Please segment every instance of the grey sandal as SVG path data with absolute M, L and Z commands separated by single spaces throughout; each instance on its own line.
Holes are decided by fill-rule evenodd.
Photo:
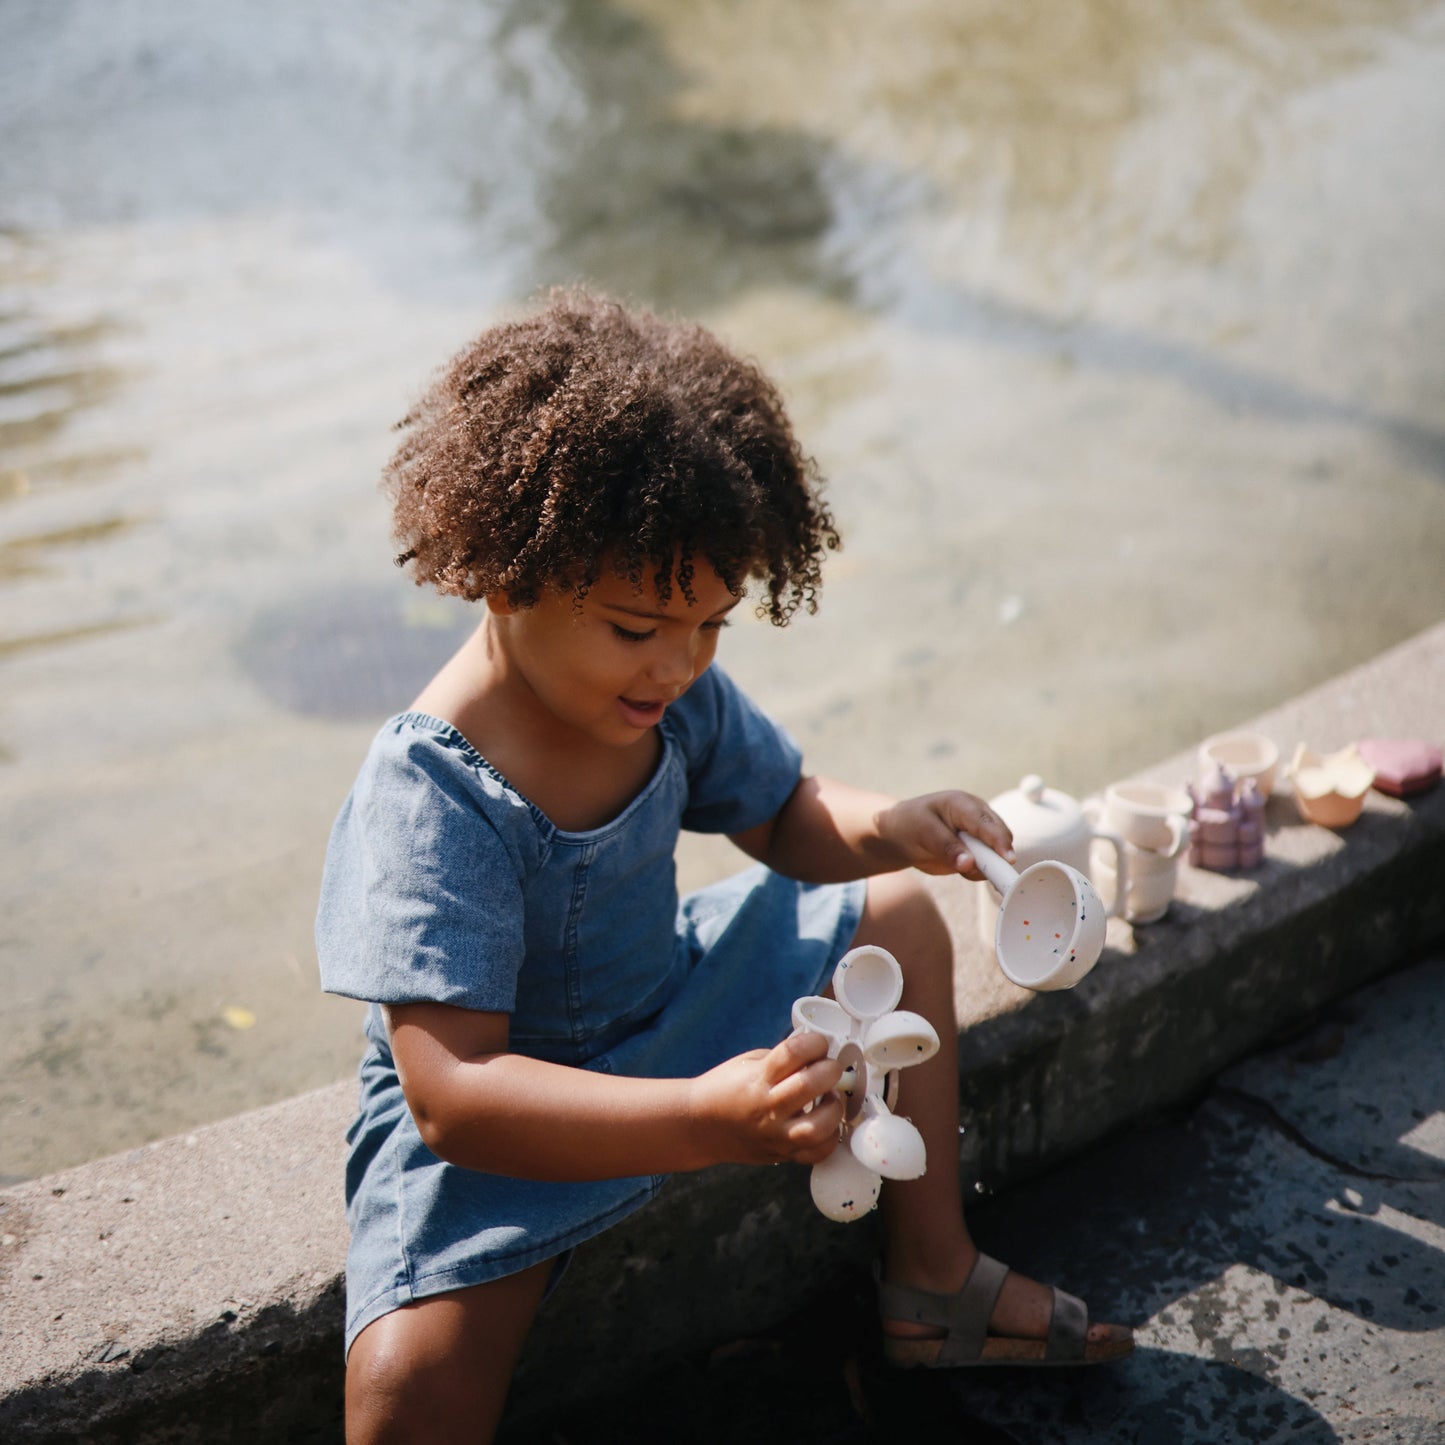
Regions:
M 946 1333 L 940 1338 L 904 1339 L 884 1335 L 883 1351 L 886 1361 L 900 1367 L 951 1368 L 986 1365 L 1065 1366 L 1100 1363 L 1124 1357 L 1134 1349 L 1132 1335 L 1094 1342 L 1087 1339 L 1088 1310 L 1081 1300 L 1053 1286 L 1053 1309 L 1047 1339 L 1018 1338 L 988 1334 L 988 1322 L 1009 1268 L 981 1252 L 967 1280 L 957 1294 L 944 1294 L 883 1281 L 878 1264 L 874 1268 L 881 1317 L 945 1329 Z

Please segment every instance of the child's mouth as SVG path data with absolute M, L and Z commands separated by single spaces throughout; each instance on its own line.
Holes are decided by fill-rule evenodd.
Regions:
M 625 716 L 630 724 L 636 727 L 645 728 L 653 726 L 659 721 L 667 704 L 660 700 L 645 701 L 621 697 L 619 701 Z

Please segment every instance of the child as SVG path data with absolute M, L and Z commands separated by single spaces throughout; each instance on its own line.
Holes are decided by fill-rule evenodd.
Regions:
M 386 473 L 402 555 L 420 581 L 485 604 L 480 626 L 405 712 L 382 727 L 331 835 L 316 930 L 324 988 L 370 1002 L 359 1115 L 348 1136 L 347 1441 L 491 1439 L 533 1313 L 571 1249 L 653 1198 L 666 1174 L 726 1162 L 815 1164 L 835 1147 L 842 1111 L 821 1037 L 787 1038 L 792 1000 L 824 990 L 842 953 L 864 941 L 889 949 L 905 969 L 904 1006 L 930 1018 L 944 1044 L 936 1058 L 903 1074 L 899 1107 L 923 1133 L 931 1166 L 920 1180 L 886 1186 L 880 1296 L 888 1356 L 899 1364 L 1110 1358 L 1130 1348 L 1128 1331 L 1087 1324 L 1082 1305 L 980 1257 L 965 1229 L 955 1160 L 957 1082 L 950 937 L 915 872 L 979 876 L 957 833 L 967 828 L 1007 855 L 1010 833 L 977 797 L 955 790 L 901 802 L 801 772 L 799 751 L 713 663 L 721 632 L 751 583 L 775 625 L 814 605 L 823 552 L 839 540 L 772 386 L 708 334 L 569 291 L 527 319 L 491 328 L 450 363 L 402 425 L 406 437 Z M 760 866 L 677 903 L 672 852 L 681 828 L 724 833 Z

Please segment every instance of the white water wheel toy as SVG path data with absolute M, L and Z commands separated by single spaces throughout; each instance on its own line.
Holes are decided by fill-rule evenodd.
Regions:
M 939 1050 L 939 1039 L 932 1025 L 919 1014 L 895 1008 L 902 995 L 903 976 L 895 957 L 881 947 L 865 946 L 852 950 L 840 960 L 833 977 L 834 999 L 815 995 L 797 999 L 791 1013 L 796 1032 L 822 1034 L 828 1041 L 828 1056 L 839 1060 L 846 1070 L 837 1090 L 845 1101 L 841 1146 L 811 1171 L 811 1194 L 822 1214 L 841 1223 L 861 1218 L 877 1205 L 882 1179 L 914 1179 L 925 1173 L 926 1155 L 922 1136 L 908 1119 L 892 1114 L 888 1095 L 900 1069 L 927 1061 Z

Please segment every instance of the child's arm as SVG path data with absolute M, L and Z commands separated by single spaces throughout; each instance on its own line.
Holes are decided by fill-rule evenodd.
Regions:
M 684 1171 L 719 1163 L 820 1162 L 836 1145 L 842 1110 L 833 1089 L 842 1073 L 821 1035 L 790 1037 L 771 1050 L 758 1050 L 729 1060 L 695 1079 L 655 1080 L 615 1076 L 540 1061 L 508 1052 L 508 1016 L 426 1002 L 385 1008 L 393 1051 L 403 1089 L 424 1142 L 443 1160 L 474 1169 L 538 1180 L 585 1180 Z M 804 1109 L 826 1095 L 809 1113 Z
M 901 801 L 827 778 L 804 776 L 773 820 L 731 838 L 742 850 L 783 875 L 808 882 L 840 882 L 911 866 L 935 875 L 958 874 L 976 880 L 982 877 L 958 834 L 961 829 L 974 834 L 1005 857 L 1013 858 L 1011 833 L 982 799 L 962 791 L 939 792 Z

